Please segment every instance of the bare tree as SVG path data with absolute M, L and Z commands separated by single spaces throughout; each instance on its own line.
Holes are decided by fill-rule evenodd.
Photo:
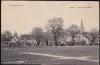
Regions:
M 35 40 L 37 41 L 37 44 L 39 47 L 40 43 L 40 42 L 44 35 L 42 28 L 38 27 L 35 27 L 32 31 L 32 35 Z
M 55 18 L 55 17 L 51 19 L 50 18 L 47 26 L 47 30 L 50 31 L 53 36 L 54 40 L 56 46 L 58 46 L 58 37 L 59 37 L 63 26 L 63 22 L 64 22 L 62 18 Z
M 44 32 L 44 41 L 46 42 L 46 46 L 50 45 L 49 44 L 49 42 L 48 41 L 50 36 L 48 35 L 51 35 L 47 32 Z
M 71 25 L 67 31 L 69 32 L 69 36 L 70 36 L 72 40 L 71 45 L 74 45 L 75 43 L 75 38 L 78 36 L 76 35 L 80 33 L 79 27 L 78 29 L 78 26 L 77 26 L 73 24 L 74 25 Z
M 99 34 L 99 30 L 96 28 L 92 28 L 91 31 L 87 32 L 84 32 L 84 36 L 88 39 L 89 39 L 89 40 L 92 44 L 96 44 L 95 43 L 97 39 Z

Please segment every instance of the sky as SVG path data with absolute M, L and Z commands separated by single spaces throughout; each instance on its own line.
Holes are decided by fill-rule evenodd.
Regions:
M 95 1 L 80 1 L 82 2 L 74 1 L 2 1 L 1 4 L 1 32 L 8 30 L 12 32 L 13 34 L 16 30 L 18 34 L 26 34 L 31 32 L 32 30 L 32 28 L 37 27 L 42 27 L 45 31 L 45 28 L 48 22 L 48 19 L 52 19 L 54 17 L 59 17 L 63 18 L 64 22 L 64 28 L 67 29 L 73 24 L 78 25 L 76 26 L 80 26 L 81 22 L 81 18 L 82 19 L 85 30 L 88 31 L 92 28 L 99 28 L 99 2 L 97 1 L 93 2 Z

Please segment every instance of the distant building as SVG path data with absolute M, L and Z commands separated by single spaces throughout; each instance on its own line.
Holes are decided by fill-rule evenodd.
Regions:
M 16 41 L 15 42 L 19 40 L 19 38 L 17 32 L 15 31 L 12 41 Z
M 87 43 L 85 44 L 89 44 L 89 41 L 84 35 L 85 30 L 82 19 L 81 18 L 81 23 L 79 29 L 80 27 L 80 33 L 78 37 L 78 42 L 79 42 L 83 41 Z
M 79 28 L 80 32 L 74 40 L 76 41 L 74 42 L 79 42 L 83 41 L 87 43 L 85 44 L 89 44 L 90 41 L 84 36 L 84 32 L 85 30 L 82 19 L 81 18 L 81 23 Z M 62 34 L 64 34 L 61 38 L 60 41 L 64 42 L 67 43 L 65 42 L 70 42 L 72 40 L 72 36 L 71 38 L 70 35 L 69 36 L 68 31 L 66 31 L 66 35 L 65 33 Z M 81 44 L 81 43 L 80 42 L 80 44 Z

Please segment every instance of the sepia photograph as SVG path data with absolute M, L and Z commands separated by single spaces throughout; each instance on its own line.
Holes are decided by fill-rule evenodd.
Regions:
M 27 64 L 38 65 L 99 65 L 99 20 L 99 1 L 1 1 L 1 64 L 24 64 L 29 65 Z

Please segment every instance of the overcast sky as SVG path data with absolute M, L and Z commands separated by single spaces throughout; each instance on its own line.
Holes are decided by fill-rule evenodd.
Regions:
M 82 18 L 85 29 L 85 30 L 89 31 L 92 28 L 99 28 L 99 2 L 91 2 L 93 1 L 87 2 L 89 1 L 85 2 L 84 1 L 78 2 L 64 1 L 60 2 L 62 1 L 2 1 L 1 6 L 1 31 L 10 30 L 13 34 L 16 31 L 19 33 L 17 34 L 28 33 L 32 31 L 32 28 L 37 27 L 43 27 L 41 28 L 45 29 L 47 22 L 48 24 L 48 19 L 52 19 L 54 17 L 60 17 L 64 19 L 64 28 L 66 29 L 72 24 L 77 24 L 75 25 L 80 26 L 81 21 L 81 17 Z M 87 7 L 91 7 L 89 8 L 87 8 Z M 75 8 L 70 8 L 73 7 Z M 77 8 L 80 7 L 82 8 Z M 84 7 L 85 7 L 86 7 L 85 9 Z

